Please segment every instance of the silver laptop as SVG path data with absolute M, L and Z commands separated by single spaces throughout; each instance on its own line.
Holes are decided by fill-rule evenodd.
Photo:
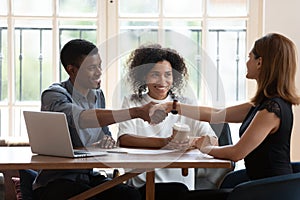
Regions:
M 77 157 L 97 156 L 101 156 L 107 154 L 106 152 L 102 151 L 92 151 L 92 152 L 85 150 L 74 150 L 72 144 L 67 122 L 65 113 L 59 112 L 45 112 L 27 111 L 23 111 L 26 126 L 29 140 L 32 152 L 37 154 L 55 156 L 76 158 Z

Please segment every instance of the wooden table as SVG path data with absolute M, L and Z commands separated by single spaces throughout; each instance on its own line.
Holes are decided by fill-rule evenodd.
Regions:
M 125 181 L 141 173 L 146 172 L 146 200 L 153 200 L 155 192 L 154 187 L 155 168 L 183 168 L 183 172 L 185 172 L 187 168 L 231 168 L 231 161 L 216 159 L 201 153 L 197 149 L 187 153 L 176 152 L 161 154 L 150 155 L 115 153 L 109 153 L 105 156 L 81 158 L 67 158 L 47 156 L 32 154 L 30 147 L 0 147 L 0 170 L 39 169 L 79 169 L 102 168 L 130 168 L 132 170 L 114 179 L 71 198 L 73 200 L 85 199 Z

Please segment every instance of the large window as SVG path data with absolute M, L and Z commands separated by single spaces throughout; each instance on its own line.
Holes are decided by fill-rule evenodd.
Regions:
M 40 110 L 40 95 L 43 90 L 48 87 L 51 83 L 66 79 L 67 75 L 59 62 L 59 49 L 69 40 L 75 38 L 84 38 L 96 43 L 99 32 L 97 26 L 99 19 L 97 12 L 97 1 L 93 0 L 58 0 L 60 1 L 46 0 L 42 1 L 36 0 L 30 0 L 26 1 L 18 0 L 0 0 L 1 6 L 0 12 L 1 16 L 0 25 L 0 105 L 1 109 L 0 116 L 0 138 L 17 137 L 27 137 L 22 111 L 25 110 Z
M 249 19 L 248 10 L 248 4 L 247 0 L 234 0 L 228 1 L 208 0 L 204 1 L 194 0 L 179 1 L 167 0 L 147 0 L 137 3 L 133 0 L 123 0 L 119 2 L 117 13 L 117 29 L 119 38 L 115 37 L 119 45 L 119 54 L 121 63 L 117 65 L 121 71 L 128 54 L 132 50 L 142 44 L 155 43 L 159 43 L 166 47 L 170 47 L 175 49 L 184 56 L 189 69 L 189 86 L 197 99 L 204 103 L 212 103 L 220 105 L 226 105 L 225 101 L 232 102 L 244 100 L 246 95 L 245 66 L 247 31 L 247 23 Z M 122 98 L 113 98 L 118 100 Z M 115 104 L 119 105 L 119 101 Z
M 244 101 L 247 97 L 247 84 L 245 80 L 245 59 L 254 39 L 261 32 L 257 28 L 261 0 L 228 0 L 224 1 L 216 0 L 146 0 L 142 1 L 130 0 L 46 0 L 42 1 L 38 0 L 0 0 L 0 109 L 0 138 L 17 137 L 27 137 L 22 114 L 22 110 L 40 110 L 40 93 L 52 83 L 66 79 L 67 75 L 61 66 L 59 60 L 59 49 L 69 40 L 73 38 L 82 38 L 90 40 L 99 46 L 104 68 L 102 87 L 105 93 L 108 107 L 115 108 L 119 107 L 123 97 L 128 91 L 124 90 L 123 83 L 124 75 L 123 71 L 126 59 L 131 51 L 142 44 L 159 43 L 165 47 L 175 48 L 185 59 L 189 69 L 189 91 L 202 103 L 224 106 L 239 101 Z

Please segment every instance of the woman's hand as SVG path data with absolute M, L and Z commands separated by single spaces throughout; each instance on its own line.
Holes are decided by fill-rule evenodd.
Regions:
M 189 141 L 188 139 L 186 140 L 181 141 L 171 138 L 170 137 L 169 143 L 163 148 L 166 149 L 173 149 L 182 151 L 186 151 L 186 150 L 190 149 Z
M 115 148 L 116 146 L 116 142 L 111 136 L 105 135 L 102 139 L 97 142 L 93 143 L 92 146 L 96 148 L 101 148 L 108 149 Z
M 198 138 L 193 141 L 192 142 L 191 146 L 193 146 L 197 148 L 202 152 L 208 154 L 211 150 L 213 147 L 214 146 L 218 146 L 218 138 L 216 136 L 212 136 L 204 135 L 206 136 L 202 136 Z

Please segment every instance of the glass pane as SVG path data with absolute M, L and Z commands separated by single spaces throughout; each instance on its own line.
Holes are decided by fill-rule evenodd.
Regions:
M 48 16 L 52 15 L 52 0 L 42 0 L 44 1 L 38 0 L 25 0 L 27 1 L 21 0 L 14 0 L 13 3 L 13 13 L 16 15 L 23 15 L 42 16 Z
M 0 6 L 1 4 L 0 9 L 0 15 L 6 15 L 7 13 L 7 0 L 0 0 Z
M 93 42 L 95 45 L 97 41 L 96 21 L 81 21 L 77 20 L 75 21 L 60 21 L 59 24 L 59 34 L 60 38 L 59 49 L 61 49 L 65 43 L 67 43 L 69 40 L 79 38 L 87 40 Z M 65 80 L 68 78 L 68 74 L 65 71 L 62 65 L 60 65 L 60 80 Z
M 120 0 L 119 3 L 119 15 L 122 16 L 158 16 L 159 10 L 159 0 Z
M 208 0 L 207 3 L 207 11 L 209 16 L 247 16 L 247 0 Z
M 158 22 L 156 21 L 120 21 L 120 34 L 121 32 L 123 38 L 127 37 L 125 38 L 127 39 L 123 39 L 120 41 L 121 47 L 123 50 L 122 45 L 124 48 L 128 48 L 128 46 L 133 49 L 145 43 L 157 43 L 158 41 L 158 33 L 157 35 L 158 29 Z
M 180 1 L 182 0 L 177 1 L 171 0 L 164 0 L 163 8 L 163 12 L 164 16 L 176 16 L 174 17 L 182 16 L 197 17 L 201 17 L 203 13 L 202 12 L 203 8 L 202 7 L 202 0 L 188 0 Z
M 28 141 L 28 136 L 26 127 L 24 118 L 23 113 L 24 110 L 28 111 L 30 110 L 35 111 L 39 111 L 39 109 L 34 109 L 34 107 L 16 107 L 12 109 L 12 112 L 14 119 L 13 131 L 12 132 L 13 134 L 9 136 L 11 136 L 17 138 L 19 138 L 17 139 L 25 142 Z
M 192 21 L 180 19 L 181 20 L 165 20 L 163 21 L 163 25 L 164 29 L 169 30 L 171 30 L 180 34 L 198 44 L 200 44 L 201 40 L 201 21 Z M 166 39 L 166 44 L 172 45 L 172 42 L 167 42 L 168 41 L 168 37 L 164 38 Z
M 164 26 L 166 30 L 164 38 L 165 44 L 166 47 L 170 47 L 177 50 L 184 58 L 188 68 L 189 79 L 188 82 L 188 88 L 193 88 L 193 95 L 199 98 L 201 90 L 201 63 L 199 59 L 198 59 L 201 53 L 202 30 L 201 25 L 201 21 L 196 21 L 174 20 L 168 20 L 164 22 Z
M 52 79 L 51 80 L 53 62 L 52 61 L 52 29 L 46 27 L 45 28 L 46 24 L 51 24 L 51 21 L 35 21 L 33 20 L 27 21 L 16 21 L 15 33 L 14 38 L 15 36 L 15 78 L 16 76 L 15 85 L 16 85 L 15 92 L 16 100 L 23 101 L 39 101 L 41 92 L 51 83 Z
M 9 114 L 8 108 L 4 107 L 1 107 L 0 112 L 0 138 L 3 139 L 8 137 L 9 133 L 9 127 L 8 129 L 9 121 L 8 123 L 9 116 L 8 118 Z
M 209 58 L 210 63 L 208 65 L 206 77 L 206 82 L 208 83 L 209 89 L 208 93 L 216 94 L 213 98 L 214 101 L 220 101 L 230 103 L 245 99 L 246 78 L 245 80 L 246 67 L 245 65 L 247 52 L 245 52 L 246 46 L 246 21 L 231 21 L 219 20 L 217 21 L 209 21 L 208 23 L 207 47 L 205 50 Z
M 86 16 L 96 16 L 97 14 L 97 0 L 59 0 L 59 15 L 64 16 L 81 16 L 79 17 Z
M 0 30 L 0 102 L 2 101 L 6 101 L 7 103 L 8 95 L 8 77 L 7 58 L 7 48 L 8 50 L 7 41 L 7 26 L 4 20 L 0 20 L 0 25 L 1 23 Z
M 125 67 L 129 55 L 133 50 L 142 45 L 149 44 L 158 43 L 158 21 L 120 21 L 119 25 L 120 25 L 119 29 L 120 33 L 119 36 L 107 41 L 113 45 L 116 39 L 119 44 L 119 51 L 117 55 L 122 55 L 118 57 L 120 69 L 120 77 L 122 83 L 127 82 L 124 79 L 126 75 Z M 120 98 L 121 99 L 128 94 L 132 93 L 130 89 L 127 84 L 122 84 L 121 85 L 121 89 L 119 90 Z M 112 62 L 112 60 L 108 60 L 107 63 Z M 114 59 L 116 58 L 111 58 Z
M 119 44 L 119 49 L 120 51 L 119 55 L 125 55 L 120 59 L 122 64 L 120 65 L 124 66 L 130 52 L 136 48 L 144 44 L 158 43 L 158 22 L 156 21 L 121 21 L 120 24 L 120 34 L 118 38 L 115 38 L 118 40 Z M 116 41 L 110 41 L 113 43 Z

